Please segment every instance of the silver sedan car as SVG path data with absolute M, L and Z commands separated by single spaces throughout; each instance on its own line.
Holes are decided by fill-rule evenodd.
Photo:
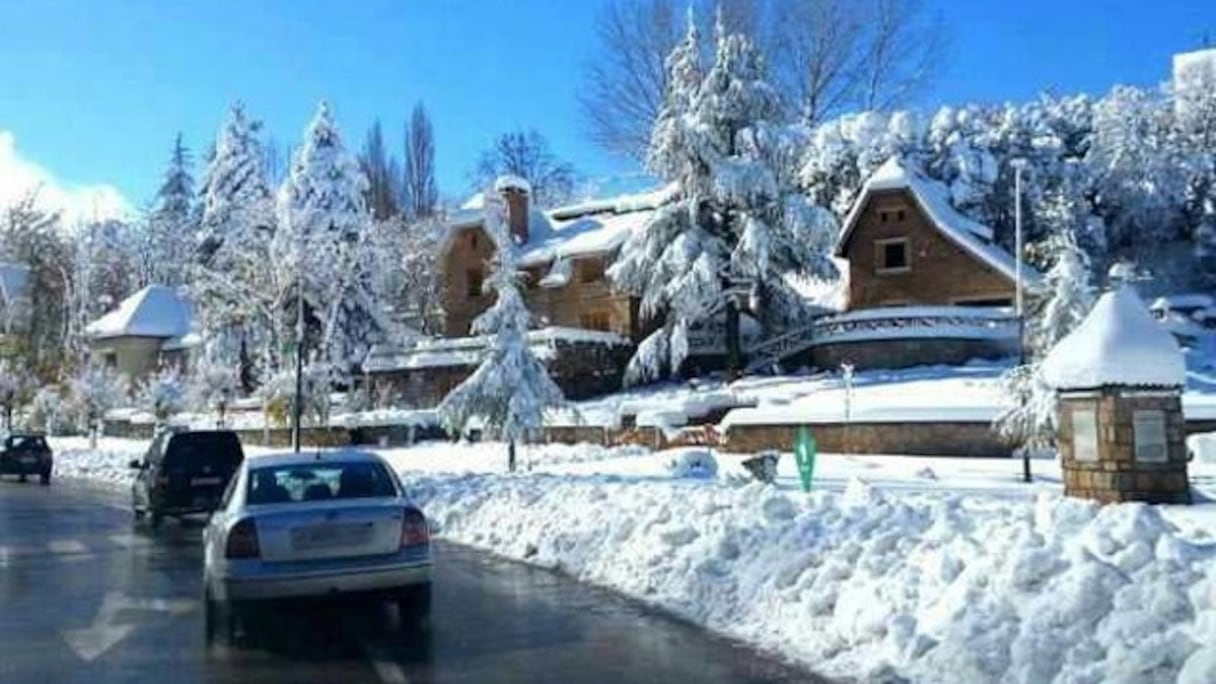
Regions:
M 340 451 L 262 456 L 246 459 L 232 478 L 204 532 L 204 605 L 208 642 L 221 633 L 231 640 L 239 630 L 248 632 L 250 615 L 275 602 L 332 597 L 364 597 L 398 604 L 403 622 L 424 623 L 430 612 L 432 558 L 428 523 L 422 512 L 408 500 L 395 472 L 375 454 L 347 450 Z

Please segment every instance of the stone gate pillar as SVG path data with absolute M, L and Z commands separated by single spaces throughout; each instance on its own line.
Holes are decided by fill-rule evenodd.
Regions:
M 1049 353 L 1042 366 L 1044 378 L 1057 392 L 1058 442 L 1067 495 L 1109 502 L 1190 503 L 1184 419 L 1181 408 L 1181 393 L 1186 380 L 1183 356 L 1172 336 L 1154 321 L 1139 298 L 1128 285 L 1104 294 L 1084 321 Z

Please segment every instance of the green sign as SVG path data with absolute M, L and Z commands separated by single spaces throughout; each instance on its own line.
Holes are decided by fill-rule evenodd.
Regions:
M 796 438 L 794 452 L 801 482 L 804 492 L 810 492 L 817 451 L 817 444 L 809 428 L 805 425 L 799 427 Z

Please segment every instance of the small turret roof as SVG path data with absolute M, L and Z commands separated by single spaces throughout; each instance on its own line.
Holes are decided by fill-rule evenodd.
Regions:
M 1048 354 L 1042 365 L 1043 376 L 1048 384 L 1059 390 L 1094 389 L 1109 386 L 1154 387 L 1180 387 L 1185 384 L 1186 374 L 1184 358 L 1172 335 L 1152 318 L 1144 304 L 1132 288 L 1124 285 L 1101 296 L 1089 314 L 1074 331 L 1060 341 Z

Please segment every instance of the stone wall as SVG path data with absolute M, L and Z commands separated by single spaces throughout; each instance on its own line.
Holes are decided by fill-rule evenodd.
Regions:
M 918 339 L 881 339 L 823 344 L 811 348 L 791 364 L 787 362 L 787 368 L 803 365 L 824 369 L 838 369 L 842 363 L 850 363 L 859 369 L 895 369 L 926 365 L 960 365 L 975 359 L 992 360 L 1016 356 L 1016 340 L 922 338 Z
M 982 457 L 1010 457 L 1013 449 L 985 422 L 891 423 L 859 423 L 831 423 L 810 425 L 811 431 L 821 452 L 838 453 Z M 722 447 L 730 452 L 753 453 L 768 449 L 791 451 L 793 447 L 798 425 L 737 425 L 731 427 L 724 436 Z
M 303 427 L 301 431 L 301 443 L 303 447 L 318 447 L 322 448 L 347 446 L 352 444 L 350 431 L 342 427 Z M 236 431 L 242 443 L 246 445 L 253 445 L 287 449 L 291 448 L 291 428 L 271 428 L 268 432 L 261 429 L 245 429 Z
M 1107 389 L 1094 397 L 1062 395 L 1059 406 L 1059 446 L 1066 494 L 1103 502 L 1140 501 L 1152 503 L 1190 503 L 1185 440 L 1187 429 L 1178 396 L 1146 396 L 1124 395 Z M 1136 461 L 1133 413 L 1139 410 L 1163 411 L 1165 415 L 1166 461 L 1160 463 Z M 1076 459 L 1073 413 L 1082 411 L 1097 411 L 1097 460 L 1085 461 Z
M 1014 299 L 1014 285 L 1012 281 L 944 236 L 921 211 L 914 197 L 906 189 L 872 192 L 843 250 L 842 256 L 849 260 L 849 310 L 896 305 L 952 305 L 964 300 L 989 299 Z M 908 239 L 908 269 L 895 273 L 878 273 L 876 240 Z M 881 221 L 881 212 L 888 213 L 888 221 Z M 898 220 L 900 210 L 905 218 Z

